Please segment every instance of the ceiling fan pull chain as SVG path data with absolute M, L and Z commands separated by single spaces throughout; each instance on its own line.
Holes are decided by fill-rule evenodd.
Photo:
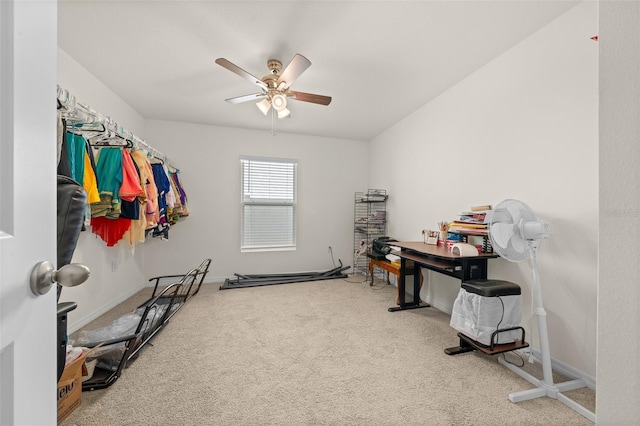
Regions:
M 276 135 L 275 128 L 275 111 L 272 107 L 271 111 L 271 115 L 272 127 L 271 132 L 272 136 L 274 136 Z

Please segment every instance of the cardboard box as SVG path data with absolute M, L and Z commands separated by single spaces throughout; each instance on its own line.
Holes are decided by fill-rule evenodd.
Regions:
M 58 424 L 65 419 L 81 404 L 82 388 L 82 376 L 87 374 L 85 363 L 86 354 L 82 354 L 81 356 L 69 364 L 66 365 L 62 375 L 58 383 L 57 401 L 58 407 Z

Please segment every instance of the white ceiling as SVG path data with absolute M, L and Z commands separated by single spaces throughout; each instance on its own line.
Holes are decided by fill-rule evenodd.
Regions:
M 325 106 L 296 101 L 290 101 L 291 119 L 276 120 L 275 131 L 368 141 L 575 5 L 577 1 L 487 1 L 188 1 L 86 1 L 60 0 L 58 8 L 58 45 L 147 119 L 168 120 L 271 131 L 272 122 L 253 103 L 229 104 L 223 99 L 258 92 L 256 86 L 214 63 L 216 58 L 223 57 L 260 78 L 269 72 L 265 64 L 269 58 L 278 58 L 285 67 L 296 53 L 304 54 L 313 64 L 290 86 L 294 90 L 332 96 L 332 104 Z

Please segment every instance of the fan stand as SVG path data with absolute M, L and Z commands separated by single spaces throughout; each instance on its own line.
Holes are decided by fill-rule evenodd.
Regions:
M 542 295 L 539 277 L 537 253 L 538 247 L 538 241 L 528 241 L 533 265 L 533 273 L 536 302 L 536 316 L 541 348 L 541 357 L 543 376 L 543 381 L 537 378 L 518 367 L 509 363 L 503 358 L 499 358 L 499 363 L 511 370 L 537 387 L 537 388 L 509 394 L 509 400 L 515 403 L 545 396 L 556 399 L 595 423 L 596 419 L 595 413 L 592 412 L 563 394 L 565 392 L 586 387 L 586 383 L 582 378 L 557 384 L 553 382 L 546 315 L 542 300 Z

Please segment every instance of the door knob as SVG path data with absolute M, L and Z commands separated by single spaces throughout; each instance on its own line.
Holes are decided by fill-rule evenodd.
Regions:
M 50 261 L 42 261 L 35 265 L 31 273 L 30 284 L 32 292 L 36 295 L 42 295 L 46 294 L 54 283 L 67 287 L 73 287 L 82 284 L 89 278 L 90 272 L 89 268 L 82 264 L 76 263 L 68 264 L 56 271 Z

